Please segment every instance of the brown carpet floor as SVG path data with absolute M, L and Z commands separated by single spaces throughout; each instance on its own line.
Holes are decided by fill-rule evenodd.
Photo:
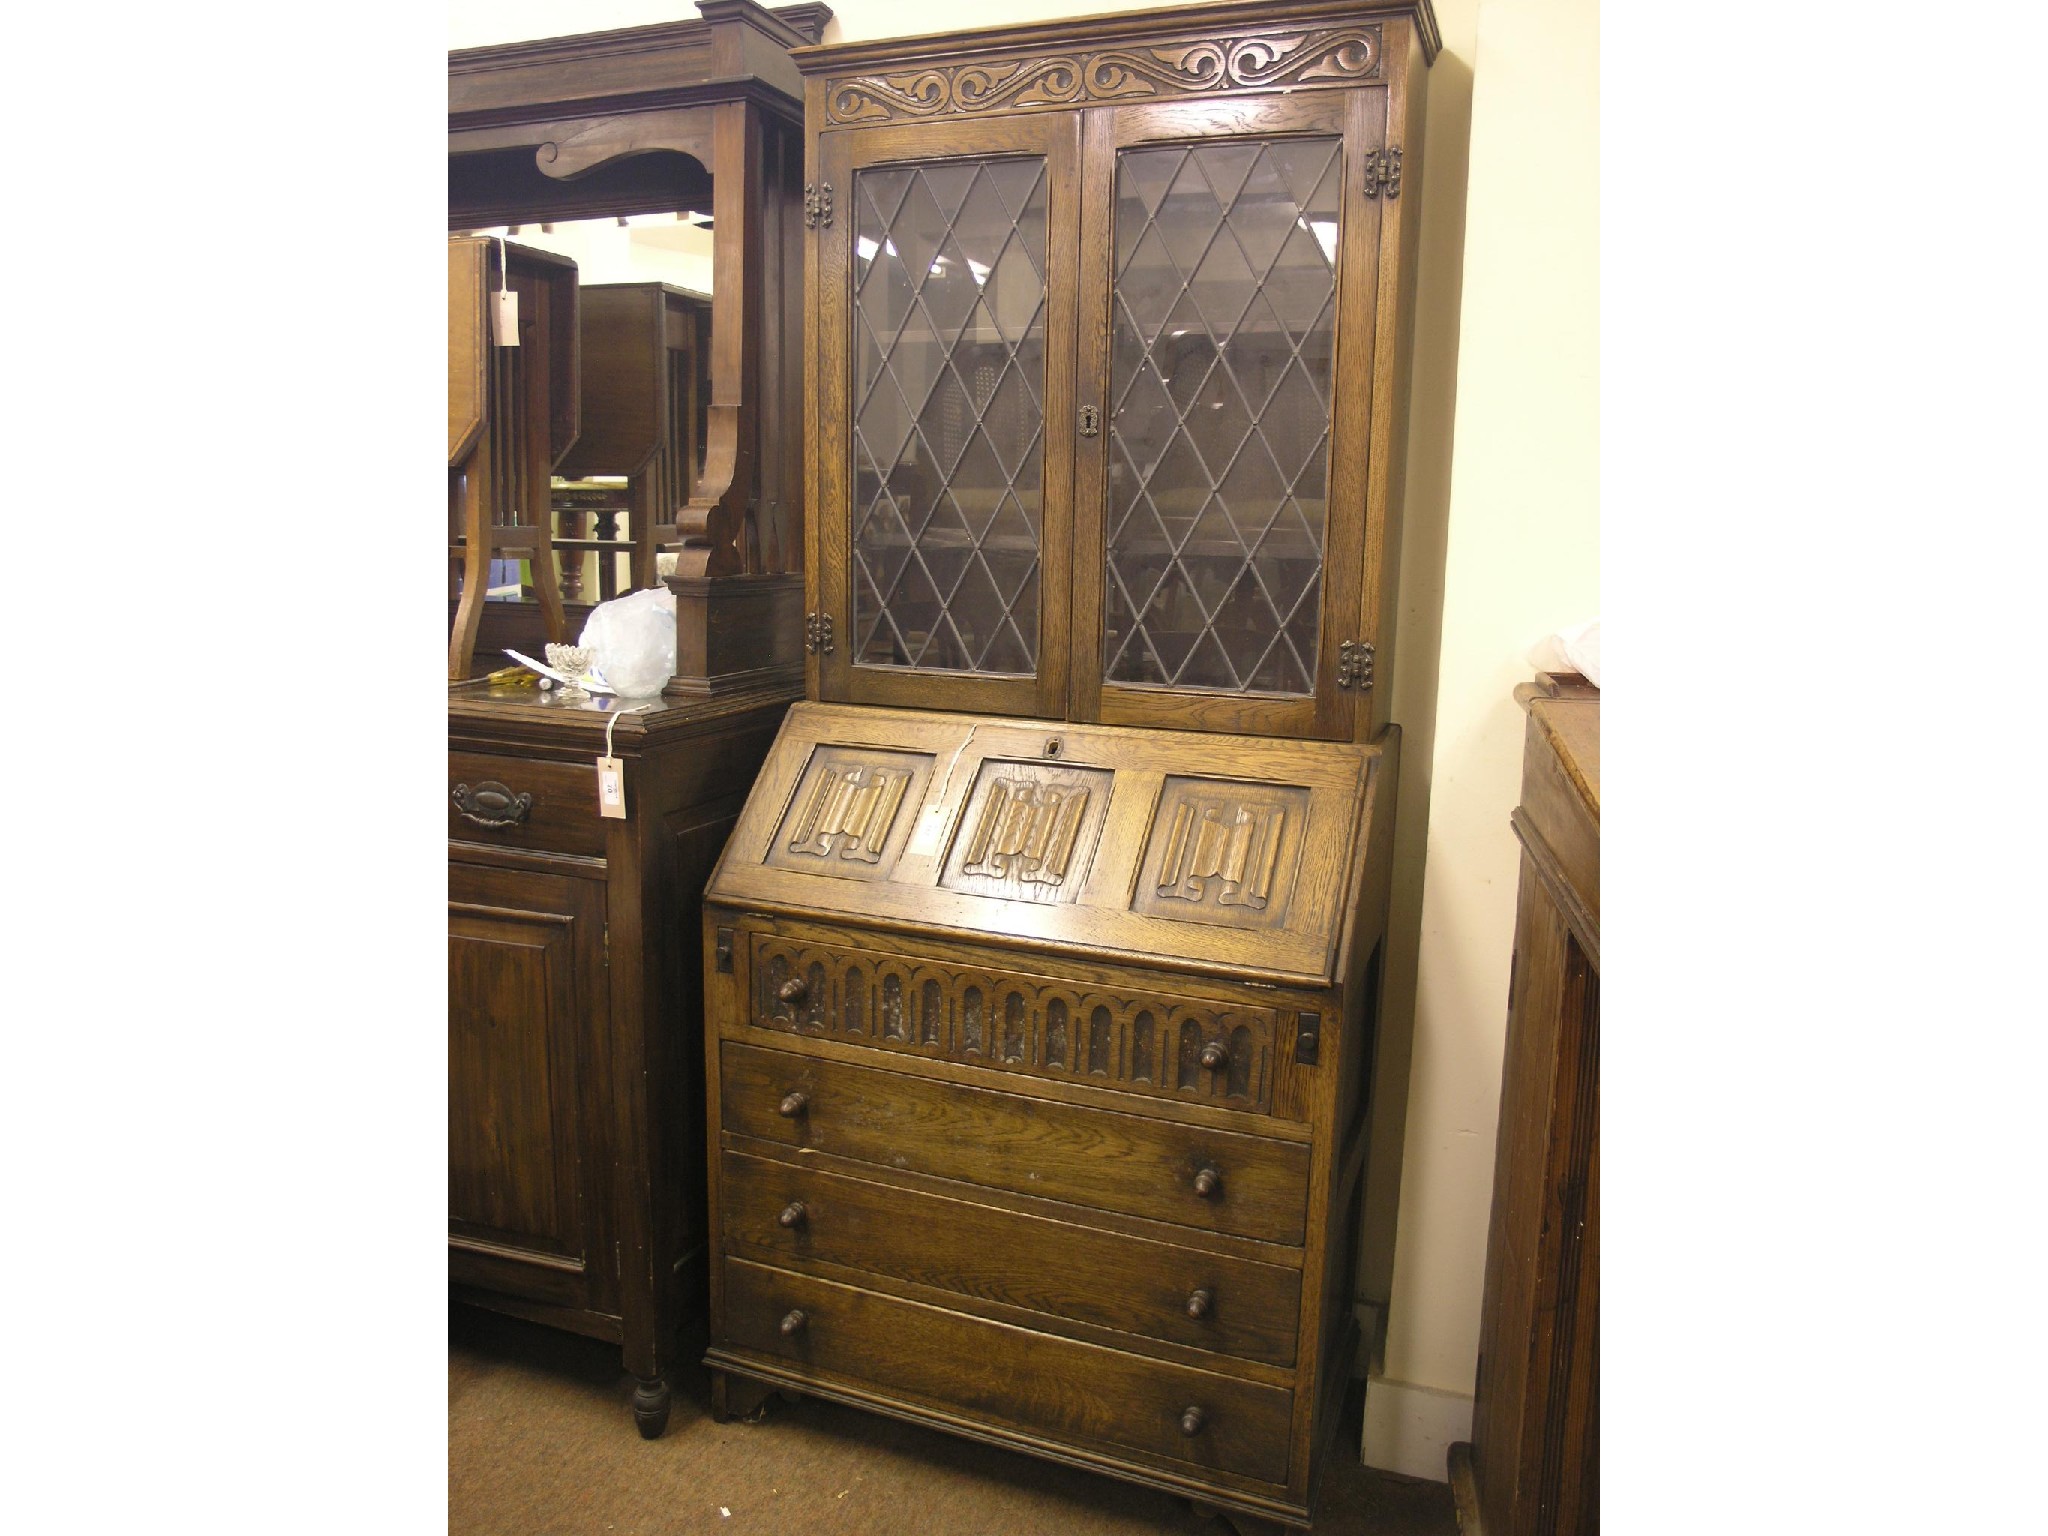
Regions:
M 616 1347 L 460 1306 L 450 1308 L 450 1536 L 889 1536 L 1230 1536 L 1229 1527 L 1173 1497 L 854 1409 L 809 1399 L 791 1403 L 773 1398 L 762 1422 L 717 1424 L 709 1417 L 707 1377 L 696 1367 L 681 1374 L 666 1434 L 652 1443 L 638 1437 L 631 1418 L 632 1379 L 621 1371 Z M 1315 1513 L 1315 1536 L 1456 1536 L 1449 1487 L 1375 1472 L 1357 1463 L 1357 1393 L 1339 1432 Z

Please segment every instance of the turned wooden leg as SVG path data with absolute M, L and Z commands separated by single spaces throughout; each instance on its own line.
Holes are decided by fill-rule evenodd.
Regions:
M 776 1389 L 769 1384 L 715 1369 L 711 1374 L 711 1410 L 714 1421 L 720 1423 L 758 1418 Z
M 663 1432 L 668 1421 L 671 1403 L 671 1388 L 664 1377 L 658 1375 L 639 1378 L 633 1396 L 633 1409 L 636 1425 L 641 1436 L 646 1439 L 657 1439 Z

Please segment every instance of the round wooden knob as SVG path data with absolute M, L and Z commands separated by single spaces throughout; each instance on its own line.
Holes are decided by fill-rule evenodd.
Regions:
M 1204 1410 L 1199 1405 L 1190 1405 L 1183 1413 L 1180 1420 L 1180 1428 L 1183 1436 L 1192 1437 L 1199 1433 L 1205 1424 L 1206 1418 Z
M 803 1225 L 807 1218 L 807 1210 L 805 1204 L 800 1200 L 790 1202 L 780 1213 L 777 1218 L 780 1226 L 786 1229 L 792 1229 Z
M 804 1115 L 807 1109 L 808 1101 L 807 1097 L 802 1091 L 791 1091 L 783 1097 L 778 1106 L 778 1114 L 783 1117 L 793 1119 Z
M 780 1320 L 780 1332 L 785 1337 L 793 1336 L 805 1328 L 808 1321 L 807 1315 L 802 1309 L 792 1309 Z
M 1220 1070 L 1228 1066 L 1230 1058 L 1228 1047 L 1222 1041 L 1211 1041 L 1203 1046 L 1198 1058 L 1201 1066 L 1210 1071 Z
M 1199 1288 L 1190 1293 L 1186 1303 L 1186 1313 L 1191 1319 L 1200 1320 L 1209 1315 L 1213 1304 L 1213 1292 L 1207 1288 Z
M 779 986 L 775 995 L 780 1001 L 793 1005 L 801 1003 L 806 998 L 808 987 L 806 980 L 800 976 L 793 976 Z
M 1222 1176 L 1219 1170 L 1212 1166 L 1205 1165 L 1194 1175 L 1193 1186 L 1194 1192 L 1201 1198 L 1211 1198 L 1220 1190 L 1222 1183 Z

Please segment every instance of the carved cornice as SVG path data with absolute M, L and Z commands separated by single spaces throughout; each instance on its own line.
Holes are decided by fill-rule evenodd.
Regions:
M 1382 33 L 1377 25 L 1353 25 L 1222 39 L 992 59 L 901 72 L 838 77 L 827 81 L 825 108 L 827 124 L 863 124 L 1189 94 L 1208 94 L 1321 84 L 1350 84 L 1379 77 Z

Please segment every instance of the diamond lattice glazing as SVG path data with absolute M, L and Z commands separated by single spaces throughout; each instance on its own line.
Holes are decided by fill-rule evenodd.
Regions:
M 1341 184 L 1340 139 L 1319 137 L 1124 150 L 1118 157 L 1112 333 L 1109 498 L 1105 582 L 1105 676 L 1113 682 L 1244 693 L 1311 694 L 1317 662 L 1335 323 L 1335 269 Z
M 855 174 L 853 655 L 859 665 L 1030 675 L 1036 670 L 1043 441 L 1041 393 L 1045 367 L 1046 173 L 1040 157 L 895 165 Z

